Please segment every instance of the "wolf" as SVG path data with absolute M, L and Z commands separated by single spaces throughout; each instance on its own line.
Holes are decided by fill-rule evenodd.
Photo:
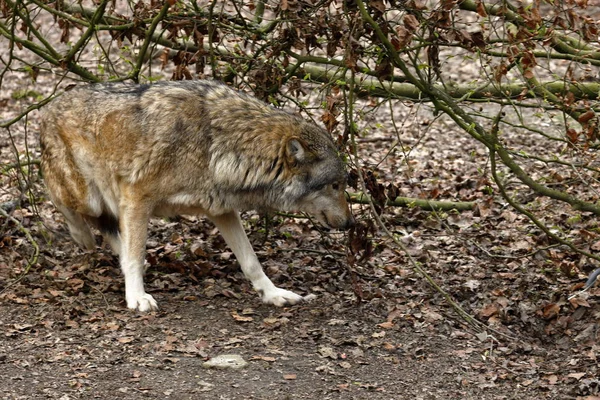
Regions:
M 298 303 L 303 297 L 293 292 L 276 287 L 264 272 L 243 228 L 239 213 L 248 210 L 306 211 L 327 227 L 342 229 L 352 227 L 354 220 L 345 197 L 347 176 L 345 166 L 330 135 L 322 128 L 294 114 L 283 111 L 217 81 L 197 80 L 141 84 L 108 83 L 87 85 L 65 92 L 43 110 L 40 132 L 41 150 L 41 167 L 50 199 L 63 215 L 73 240 L 86 249 L 95 249 L 96 243 L 91 228 L 97 228 L 119 258 L 125 282 L 125 297 L 128 308 L 144 312 L 157 309 L 157 301 L 145 291 L 143 279 L 148 222 L 152 216 L 203 215 L 212 220 L 235 255 L 245 276 L 266 303 L 281 306 Z

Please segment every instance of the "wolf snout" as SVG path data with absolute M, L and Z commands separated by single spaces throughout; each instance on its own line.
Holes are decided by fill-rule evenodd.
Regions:
M 344 229 L 350 229 L 354 227 L 356 225 L 356 221 L 354 217 L 352 216 L 350 216 L 350 217 L 347 221 L 345 226 Z
M 347 216 L 343 217 L 335 218 L 327 218 L 326 212 L 324 215 L 327 227 L 338 229 L 342 229 L 346 230 L 351 228 L 355 226 L 355 219 L 351 214 Z
M 341 229 L 347 230 L 354 227 L 356 223 L 355 218 L 351 215 L 350 217 L 345 220 L 344 225 L 339 228 Z

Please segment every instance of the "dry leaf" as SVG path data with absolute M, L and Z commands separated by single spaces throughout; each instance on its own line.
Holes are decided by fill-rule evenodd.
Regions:
M 587 374 L 584 373 L 571 373 L 567 375 L 568 377 L 573 378 L 576 380 L 580 380 L 582 378 Z
M 553 303 L 545 306 L 542 311 L 543 318 L 550 319 L 555 317 L 559 314 L 560 308 L 559 304 Z
M 80 327 L 79 323 L 73 320 L 68 320 L 65 322 L 65 326 L 75 329 Z
M 394 325 L 394 323 L 390 321 L 388 321 L 383 323 L 377 324 L 377 326 L 385 329 L 389 329 L 393 327 Z
M 593 110 L 589 110 L 579 116 L 578 118 L 578 122 L 582 123 L 580 124 L 584 124 L 586 123 L 590 120 L 595 117 L 595 113 Z
M 414 15 L 408 14 L 404 16 L 403 21 L 404 25 L 408 30 L 412 32 L 416 31 L 419 26 L 419 23 L 417 19 Z
M 577 296 L 570 299 L 569 300 L 570 304 L 575 308 L 577 308 L 580 306 L 590 308 L 591 306 L 587 301 L 586 299 L 581 296 Z
M 499 310 L 495 304 L 489 304 L 483 308 L 478 314 L 482 317 L 487 318 L 498 313 Z
M 237 311 L 232 311 L 231 314 L 234 319 L 239 322 L 253 322 L 253 317 L 247 316 L 242 316 L 237 313 Z
M 476 10 L 477 14 L 484 18 L 488 16 L 483 3 L 481 0 L 479 0 L 477 1 Z

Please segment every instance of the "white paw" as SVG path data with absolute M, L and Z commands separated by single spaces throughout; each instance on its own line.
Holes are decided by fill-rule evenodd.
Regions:
M 159 309 L 157 303 L 154 299 L 150 294 L 143 292 L 142 293 L 129 296 L 126 296 L 127 305 L 129 309 L 138 310 L 141 312 L 145 312 Z
M 301 299 L 305 302 L 310 302 L 316 299 L 317 297 L 317 295 L 313 294 L 309 294 L 305 296 Z
M 304 300 L 303 297 L 293 292 L 275 287 L 275 288 L 263 292 L 262 301 L 267 304 L 272 304 L 276 306 L 281 307 L 298 303 Z

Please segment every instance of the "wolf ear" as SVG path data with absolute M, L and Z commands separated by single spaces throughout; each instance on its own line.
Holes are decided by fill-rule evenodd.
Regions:
M 288 162 L 293 165 L 302 162 L 306 160 L 308 156 L 308 152 L 303 145 L 298 139 L 293 138 L 288 141 L 286 147 L 286 154 Z

